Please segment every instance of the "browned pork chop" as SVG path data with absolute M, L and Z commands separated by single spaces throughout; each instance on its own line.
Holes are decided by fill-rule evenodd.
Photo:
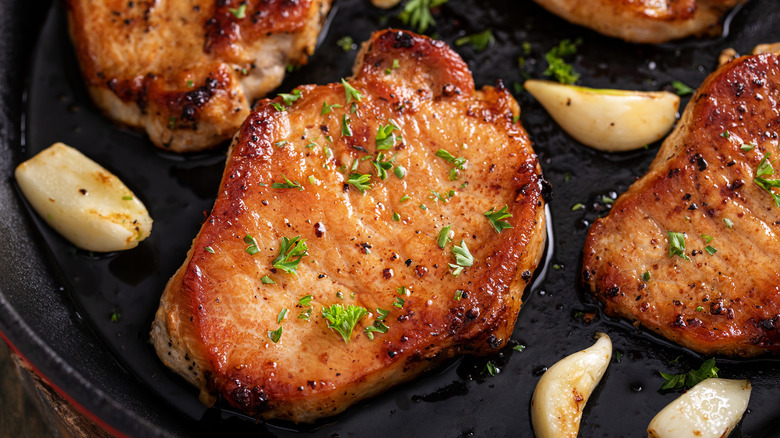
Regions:
M 609 215 L 593 224 L 584 249 L 583 276 L 585 283 L 606 306 L 606 312 L 634 320 L 672 340 L 701 353 L 746 356 L 780 352 L 780 269 L 774 266 L 780 258 L 780 200 L 765 180 L 780 178 L 768 164 L 778 156 L 778 134 L 780 127 L 780 61 L 775 53 L 739 58 L 721 67 L 707 78 L 689 104 L 675 130 L 664 143 L 646 175 L 636 182 L 615 202 Z
M 323 20 L 332 0 L 229 0 L 219 1 L 173 0 L 160 2 L 152 0 L 67 0 L 70 30 L 87 88 L 96 104 L 113 120 L 145 130 L 155 145 L 177 152 L 197 151 L 219 144 L 231 138 L 249 113 L 252 102 L 278 86 L 288 65 L 304 63 L 313 50 Z
M 746 2 L 748 0 L 534 0 L 539 4 L 553 13 L 573 23 L 587 27 L 609 36 L 620 38 L 629 41 L 645 43 L 659 43 L 693 35 L 714 34 L 720 32 L 722 16 L 736 5 Z
M 167 285 L 151 333 L 160 359 L 201 390 L 202 401 L 210 404 L 217 395 L 249 414 L 304 423 L 345 410 L 349 405 L 420 374 L 458 353 L 492 353 L 508 342 L 521 305 L 522 294 L 540 258 L 545 238 L 543 188 L 537 159 L 524 129 L 515 119 L 520 109 L 507 89 L 488 87 L 476 92 L 468 66 L 444 43 L 403 31 L 376 32 L 360 53 L 354 76 L 346 85 L 302 86 L 284 99 L 263 100 L 242 126 L 230 152 L 219 195 L 186 260 Z M 332 330 L 323 313 L 334 311 L 335 304 L 369 312 L 355 323 L 351 336 Z M 273 265 L 279 253 L 288 253 L 298 235 L 308 248 L 304 257 L 289 256 L 297 271 L 283 264 Z

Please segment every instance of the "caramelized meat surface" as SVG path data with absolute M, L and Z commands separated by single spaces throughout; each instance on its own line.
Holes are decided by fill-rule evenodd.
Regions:
M 596 221 L 590 230 L 584 251 L 583 280 L 610 313 L 633 320 L 684 346 L 703 353 L 739 356 L 753 356 L 780 351 L 780 269 L 773 267 L 780 256 L 780 198 L 768 182 L 780 178 L 770 164 L 778 154 L 778 132 L 780 128 L 780 61 L 775 53 L 738 58 L 724 65 L 708 77 L 690 102 L 676 128 L 664 143 L 646 175 L 636 182 L 615 202 L 609 215 Z
M 343 411 L 351 404 L 414 377 L 459 353 L 481 354 L 497 351 L 509 340 L 521 305 L 523 291 L 540 259 L 546 237 L 542 177 L 527 134 L 515 118 L 520 108 L 505 88 L 486 87 L 476 92 L 468 66 L 444 43 L 403 31 L 388 30 L 375 33 L 363 47 L 349 82 L 298 88 L 285 99 L 261 100 L 234 140 L 215 207 L 197 236 L 185 262 L 168 283 L 153 325 L 152 337 L 160 359 L 201 390 L 201 400 L 210 404 L 216 395 L 253 416 L 307 422 Z M 368 312 L 345 339 L 331 327 L 322 312 L 334 305 L 362 307 Z M 273 266 L 284 240 L 299 237 L 308 247 L 293 273 Z M 502 232 L 497 232 L 484 212 L 504 210 L 512 217 L 492 217 Z
M 112 119 L 124 124 L 145 129 L 154 145 L 177 152 L 196 151 L 223 143 L 232 137 L 249 112 L 252 102 L 278 86 L 288 65 L 304 63 L 313 50 L 323 21 L 330 5 L 331 0 L 303 0 L 292 2 L 285 0 L 231 0 L 204 2 L 192 0 L 153 1 L 149 0 L 67 0 L 69 27 L 80 65 L 88 90 L 98 107 Z
M 693 35 L 716 34 L 721 31 L 721 21 L 725 13 L 738 4 L 744 3 L 748 0 L 559 0 L 534 0 L 539 4 L 551 12 L 573 23 L 587 27 L 606 35 L 640 43 L 660 43 Z

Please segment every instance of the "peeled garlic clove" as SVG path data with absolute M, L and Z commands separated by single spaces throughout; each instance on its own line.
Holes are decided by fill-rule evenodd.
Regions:
M 753 49 L 752 54 L 772 53 L 776 53 L 780 52 L 780 42 L 775 43 L 767 44 L 759 44 Z
M 613 152 L 633 150 L 661 139 L 673 126 L 675 122 L 680 100 L 679 96 L 669 92 L 650 92 L 601 89 L 595 89 L 540 80 L 527 80 L 524 86 L 542 105 L 561 128 L 578 141 L 586 145 L 602 151 Z
M 609 364 L 612 352 L 612 344 L 610 339 L 605 333 L 596 333 L 597 341 L 593 346 L 564 358 L 549 368 L 537 383 L 531 402 L 531 418 L 536 438 L 576 437 L 578 432 L 583 409 L 589 397 L 601 379 Z
M 734 380 L 715 378 L 709 378 L 696 385 L 663 409 L 652 419 L 647 430 L 649 438 L 684 437 L 719 438 L 728 436 L 740 420 L 747 408 L 751 390 L 751 386 L 748 380 Z
M 78 151 L 62 143 L 56 143 L 20 165 L 15 170 L 16 180 L 25 197 L 40 216 L 64 237 L 78 247 L 91 251 L 106 252 L 133 248 L 151 233 L 152 221 L 146 208 L 117 177 Z

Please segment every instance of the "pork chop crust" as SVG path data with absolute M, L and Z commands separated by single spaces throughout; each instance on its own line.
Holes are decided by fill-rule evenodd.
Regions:
M 339 413 L 353 403 L 414 377 L 459 353 L 482 354 L 498 351 L 509 340 L 522 302 L 522 293 L 541 257 L 546 236 L 542 174 L 526 132 L 516 120 L 520 107 L 504 87 L 486 87 L 476 92 L 468 66 L 445 43 L 403 31 L 388 30 L 375 33 L 363 47 L 348 85 L 300 86 L 300 97 L 286 105 L 282 98 L 261 100 L 241 128 L 231 149 L 217 200 L 180 269 L 166 286 L 152 329 L 152 340 L 162 361 L 201 390 L 201 400 L 210 405 L 217 396 L 252 416 L 307 422 Z M 370 313 L 358 322 L 348 343 L 329 326 L 321 311 L 335 304 L 361 306 Z M 294 275 L 272 267 L 283 238 L 305 238 L 308 248 Z M 504 219 L 510 227 L 497 233 L 484 213 L 505 207 L 512 216 Z M 452 247 L 466 243 L 474 263 L 458 272 Z M 370 177 L 363 194 L 350 180 L 350 174 Z M 391 143 L 379 142 L 378 131 L 395 124 Z M 384 180 L 374 163 L 393 160 Z M 358 101 L 346 100 L 346 90 L 352 87 L 363 95 Z M 257 254 L 248 252 L 247 234 L 256 239 Z M 440 232 L 451 225 L 450 238 L 440 247 Z M 366 331 L 367 327 L 380 327 L 385 324 L 387 333 Z M 277 343 L 270 339 L 280 326 L 283 331 Z M 402 179 L 396 173 L 396 166 L 406 169 Z M 281 309 L 289 310 L 279 324 Z M 263 284 L 264 275 L 276 284 Z M 453 155 L 443 159 L 441 149 Z
M 303 64 L 313 51 L 323 22 L 332 0 L 229 0 L 217 2 L 202 2 L 191 0 L 152 1 L 142 0 L 66 0 L 69 28 L 86 86 L 96 105 L 115 122 L 145 129 L 154 145 L 176 152 L 192 152 L 222 144 L 231 138 L 250 111 L 250 104 L 281 84 L 287 66 Z
M 646 175 L 634 183 L 614 204 L 609 215 L 593 223 L 584 248 L 583 281 L 605 305 L 606 312 L 633 320 L 675 342 L 701 353 L 748 357 L 767 353 L 776 354 L 780 349 L 777 327 L 780 323 L 780 270 L 773 267 L 780 254 L 780 207 L 769 192 L 755 182 L 762 159 L 777 157 L 780 119 L 780 64 L 775 53 L 738 58 L 724 65 L 708 77 L 691 100 L 673 133 L 666 139 Z M 684 233 L 684 258 L 671 249 L 669 232 Z M 766 180 L 777 178 L 772 169 L 761 172 Z
M 534 0 L 549 11 L 573 23 L 587 27 L 606 35 L 640 43 L 660 43 L 689 36 L 717 35 L 721 30 L 721 21 L 724 14 L 737 5 L 748 0 L 559 0 Z

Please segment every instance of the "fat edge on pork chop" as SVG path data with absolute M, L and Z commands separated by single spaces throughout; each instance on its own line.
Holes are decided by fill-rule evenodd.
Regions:
M 774 265 L 780 257 L 780 197 L 774 188 L 780 180 L 772 165 L 778 155 L 778 131 L 780 127 L 780 62 L 777 54 L 764 54 L 738 58 L 722 66 L 707 78 L 692 98 L 673 133 L 666 139 L 646 174 L 617 199 L 607 217 L 595 221 L 588 234 L 583 257 L 583 282 L 604 305 L 607 313 L 628 318 L 684 346 L 701 353 L 748 357 L 780 351 L 780 270 Z
M 238 133 L 231 149 L 216 203 L 193 244 L 185 262 L 167 284 L 153 325 L 152 338 L 161 361 L 201 390 L 201 401 L 210 405 L 218 396 L 246 413 L 262 418 L 309 422 L 341 412 L 350 405 L 414 377 L 457 354 L 485 354 L 499 350 L 510 338 L 522 301 L 522 294 L 540 259 L 546 237 L 543 192 L 547 189 L 527 135 L 517 120 L 519 106 L 503 86 L 476 89 L 466 63 L 444 43 L 404 31 L 388 30 L 375 33 L 362 47 L 351 80 L 322 86 L 302 86 L 273 100 L 261 100 Z
M 83 77 L 93 101 L 110 119 L 129 126 L 143 128 L 156 146 L 175 152 L 193 152 L 222 144 L 231 138 L 250 111 L 250 104 L 281 84 L 287 66 L 303 64 L 312 51 L 332 0 L 230 0 L 220 1 L 172 0 L 163 2 L 124 0 L 66 0 L 69 28 Z

